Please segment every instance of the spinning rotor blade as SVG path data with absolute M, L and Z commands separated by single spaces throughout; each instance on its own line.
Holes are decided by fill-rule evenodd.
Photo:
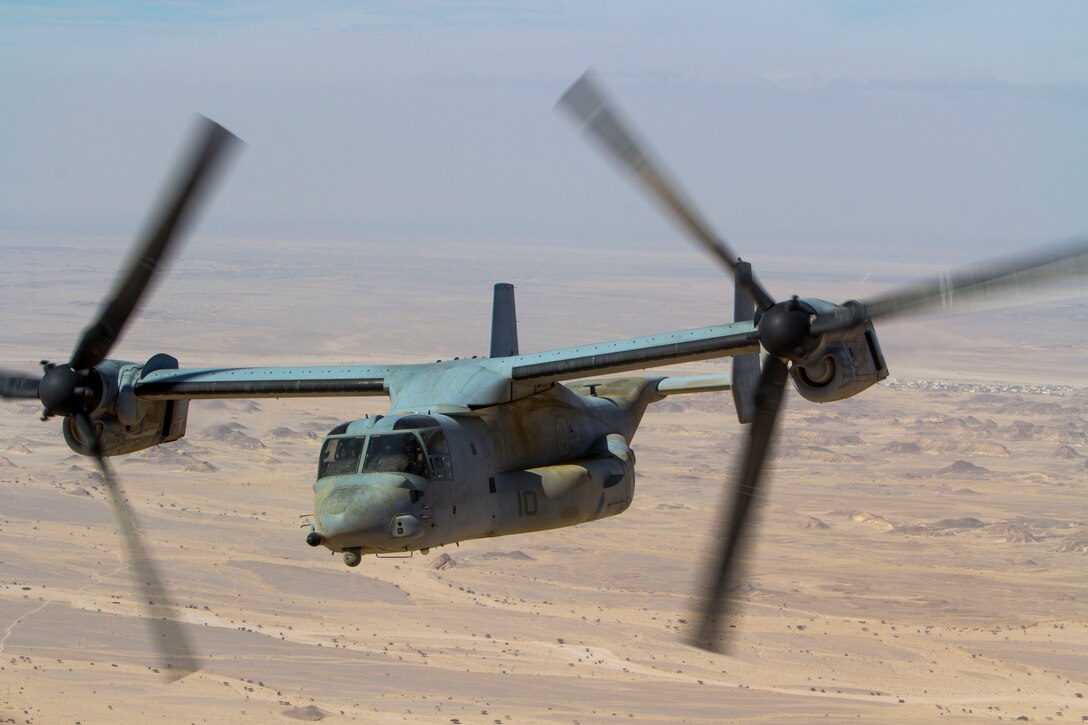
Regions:
M 729 496 L 731 504 L 719 551 L 704 575 L 704 588 L 689 643 L 716 652 L 724 647 L 723 622 L 732 612 L 731 593 L 740 579 L 740 562 L 751 528 L 752 506 L 758 496 L 765 463 L 772 447 L 790 364 L 808 366 L 830 333 L 855 327 L 868 321 L 921 312 L 935 308 L 950 309 L 958 302 L 1006 296 L 1062 280 L 1081 282 L 1088 280 L 1088 239 L 1004 263 L 992 264 L 907 286 L 865 302 L 849 301 L 837 307 L 826 303 L 816 306 L 797 297 L 777 302 L 751 274 L 749 265 L 742 263 L 724 239 L 717 235 L 646 145 L 633 133 L 587 72 L 557 102 L 605 151 L 606 155 L 635 178 L 641 188 L 665 210 L 681 228 L 734 274 L 735 283 L 759 308 L 755 329 L 761 348 L 767 352 L 755 391 L 754 414 L 741 467 Z M 738 404 L 738 415 L 743 422 L 746 417 Z
M 153 278 L 160 264 L 164 261 L 189 220 L 222 161 L 224 154 L 238 138 L 211 120 L 201 117 L 198 140 L 187 155 L 183 168 L 165 194 L 160 207 L 148 226 L 146 235 L 135 247 L 128 260 L 127 266 L 109 298 L 105 301 L 97 319 L 86 328 L 73 353 L 69 367 L 75 370 L 85 370 L 94 367 L 104 359 L 121 334 L 124 327 Z
M 666 210 L 686 233 L 699 243 L 735 275 L 737 285 L 745 289 L 760 310 L 766 310 L 774 304 L 774 300 L 754 277 L 738 275 L 736 265 L 738 257 L 721 236 L 704 220 L 676 182 L 669 177 L 663 164 L 656 160 L 645 143 L 640 143 L 617 111 L 613 110 L 602 90 L 598 88 L 591 75 L 586 73 L 560 97 L 558 105 L 570 114 L 605 150 L 617 164 L 631 173 L 641 184 L 642 188 Z
M 20 373 L 0 372 L 0 398 L 14 398 L 37 399 L 40 378 L 28 376 Z
M 125 543 L 127 557 L 138 592 L 138 596 L 144 597 L 146 617 L 158 654 L 159 666 L 168 681 L 180 679 L 200 669 L 200 664 L 195 657 L 191 643 L 180 623 L 174 618 L 175 610 L 156 567 L 146 550 L 136 522 L 134 513 L 125 497 L 121 485 L 101 452 L 100 442 L 90 418 L 83 412 L 73 417 L 80 436 L 86 442 L 98 464 Z
M 854 326 L 868 319 L 887 319 L 902 315 L 918 314 L 931 310 L 951 310 L 958 304 L 1008 296 L 1023 291 L 1032 291 L 1062 281 L 1088 283 L 1088 240 L 1082 239 L 1005 262 L 997 262 L 954 272 L 929 280 L 921 281 L 879 296 L 867 302 L 849 304 L 832 314 L 823 314 L 812 324 L 811 331 L 816 335 Z
M 784 388 L 788 373 L 787 363 L 770 355 L 765 361 L 755 397 L 756 410 L 743 460 L 731 497 L 730 519 L 721 542 L 721 547 L 713 565 L 707 569 L 703 596 L 695 630 L 689 640 L 692 645 L 710 651 L 721 652 L 725 644 L 721 622 L 732 612 L 729 592 L 738 585 L 740 557 L 743 553 L 752 513 L 752 505 L 758 496 L 764 465 L 772 447 L 778 413 L 783 400 Z

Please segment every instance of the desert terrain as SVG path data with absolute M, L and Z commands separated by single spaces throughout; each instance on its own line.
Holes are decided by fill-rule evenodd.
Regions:
M 337 423 L 384 410 L 382 398 L 193 402 L 184 441 L 113 460 L 205 667 L 169 685 L 159 676 L 110 509 L 92 462 L 67 450 L 56 420 L 40 423 L 36 402 L 0 401 L 0 723 L 234 723 L 251 722 L 484 723 L 1075 722 L 1088 717 L 1088 333 L 1088 300 L 1084 296 L 878 326 L 892 378 L 856 398 L 820 407 L 789 394 L 729 656 L 709 654 L 682 644 L 705 554 L 714 542 L 724 483 L 731 477 L 743 436 L 728 395 L 675 396 L 650 409 L 634 442 L 639 461 L 636 501 L 619 517 L 563 530 L 465 543 L 409 558 L 367 559 L 356 569 L 303 541 L 320 438 Z M 486 353 L 492 282 L 515 283 L 523 352 L 704 325 L 731 318 L 732 284 L 699 254 L 673 239 L 652 250 L 540 242 L 384 240 L 321 243 L 212 240 L 195 237 L 111 357 L 138 361 L 165 350 L 189 366 L 421 361 Z M 128 240 L 22 237 L 0 238 L 1 368 L 31 371 L 40 356 L 63 360 L 112 280 Z M 939 267 L 891 258 L 831 266 L 748 245 L 757 272 L 774 293 L 861 298 L 899 280 L 937 272 Z M 721 370 L 718 360 L 668 372 L 697 374 Z

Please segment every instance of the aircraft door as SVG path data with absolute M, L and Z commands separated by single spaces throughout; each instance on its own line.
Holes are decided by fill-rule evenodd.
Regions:
M 455 514 L 455 498 L 452 490 L 454 474 L 449 442 L 441 429 L 419 431 L 419 436 L 422 443 L 426 462 L 426 492 L 421 502 L 425 523 L 439 539 L 446 539 Z
M 433 511 L 428 511 L 434 518 L 434 535 L 444 543 L 450 543 L 479 535 L 490 519 L 489 512 L 488 476 L 494 476 L 491 443 L 484 424 L 475 419 L 447 419 L 442 431 L 423 432 L 433 462 L 439 449 L 426 435 L 441 436 L 448 464 L 448 478 L 438 478 L 441 465 L 432 465 L 436 477 L 429 482 L 429 490 L 434 493 L 427 505 L 433 505 Z

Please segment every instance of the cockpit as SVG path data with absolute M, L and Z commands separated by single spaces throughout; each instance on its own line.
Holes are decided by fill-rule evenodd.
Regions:
M 348 435 L 346 426 L 333 430 L 324 442 L 319 461 L 318 478 L 359 473 L 374 472 L 404 473 L 435 480 L 450 479 L 452 475 L 448 445 L 442 430 L 435 421 L 424 416 L 411 417 L 433 421 L 436 427 L 398 431 L 401 422 L 412 423 L 403 418 L 394 425 L 394 431 L 360 435 Z

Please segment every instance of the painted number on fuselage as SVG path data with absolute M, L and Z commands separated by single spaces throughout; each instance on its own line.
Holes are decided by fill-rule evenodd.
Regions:
M 538 512 L 538 504 L 536 492 L 531 490 L 528 490 L 518 493 L 518 512 L 519 516 L 535 516 Z

